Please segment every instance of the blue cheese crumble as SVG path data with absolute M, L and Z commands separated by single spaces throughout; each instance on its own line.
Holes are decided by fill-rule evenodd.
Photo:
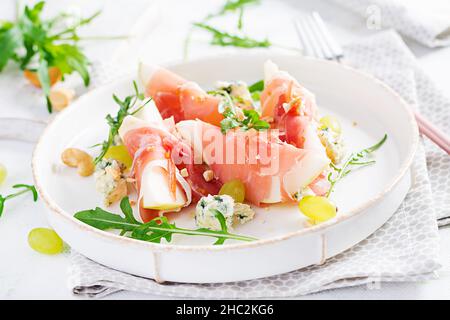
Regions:
M 345 155 L 345 150 L 342 135 L 337 133 L 326 127 L 322 127 L 324 128 L 319 128 L 318 133 L 320 139 L 322 143 L 326 149 L 327 156 L 334 164 L 338 164 L 342 160 Z
M 97 164 L 95 174 L 94 172 L 96 190 L 103 195 L 105 205 L 108 206 L 126 196 L 128 192 L 126 179 L 123 173 L 125 169 L 124 165 L 117 161 L 112 159 L 104 159 Z
M 243 224 L 253 219 L 255 213 L 248 204 L 235 203 L 232 197 L 227 195 L 209 195 L 206 197 L 202 197 L 197 204 L 195 214 L 195 221 L 197 226 L 201 228 L 206 228 L 212 230 L 221 230 L 220 222 L 215 215 L 214 209 L 220 211 L 223 215 L 225 219 L 227 227 L 231 229 L 234 224 Z
M 233 220 L 234 224 L 243 224 L 253 219 L 255 215 L 254 211 L 249 205 L 241 203 L 235 203 L 234 206 Z
M 236 105 L 244 109 L 253 109 L 253 100 L 250 92 L 246 83 L 242 81 L 231 82 L 219 81 L 216 86 L 219 90 L 223 90 L 229 93 L 233 99 Z

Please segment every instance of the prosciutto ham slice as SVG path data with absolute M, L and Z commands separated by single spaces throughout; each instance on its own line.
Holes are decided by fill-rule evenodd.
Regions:
M 261 103 L 262 117 L 273 120 L 272 127 L 280 130 L 281 138 L 288 143 L 300 148 L 303 148 L 305 141 L 305 131 L 308 126 L 315 121 L 317 110 L 317 106 L 315 96 L 309 91 L 298 83 L 296 79 L 291 76 L 286 72 L 279 70 L 278 66 L 269 60 L 265 63 L 264 67 L 265 79 L 264 78 L 265 86 L 261 96 Z
M 165 212 L 179 211 L 183 207 L 188 206 L 192 200 L 208 194 L 216 194 L 222 185 L 217 181 L 212 181 L 208 184 L 203 178 L 203 164 L 195 164 L 191 147 L 175 136 L 169 131 L 170 121 L 164 122 L 153 110 L 150 114 L 147 109 L 146 114 L 152 115 L 144 119 L 133 116 L 126 116 L 119 130 L 119 134 L 134 160 L 131 172 L 136 181 L 136 187 L 138 191 L 139 211 L 141 220 L 146 222 Z M 179 171 L 185 168 L 189 176 L 183 177 Z M 157 108 L 153 105 L 149 104 L 143 108 Z
M 262 116 L 272 120 L 271 127 L 279 130 L 280 134 L 280 139 L 296 147 L 308 150 L 313 150 L 325 159 L 326 151 L 319 138 L 317 132 L 317 107 L 315 96 L 308 90 L 299 84 L 298 81 L 286 72 L 280 70 L 276 64 L 269 60 L 264 64 L 265 86 L 261 96 L 261 104 Z M 325 195 L 331 185 L 325 175 L 321 173 L 309 186 L 316 195 Z
M 314 95 L 302 86 L 287 73 L 282 71 L 273 63 L 269 61 L 265 63 L 265 88 L 261 95 L 261 117 L 272 124 L 266 136 L 252 132 L 245 133 L 233 130 L 223 136 L 218 127 L 223 117 L 218 110 L 220 99 L 208 94 L 195 83 L 186 80 L 172 72 L 163 68 L 146 65 L 140 66 L 140 77 L 145 86 L 146 95 L 153 97 L 156 105 L 163 118 L 172 117 L 180 134 L 201 157 L 208 167 L 212 169 L 218 182 L 224 183 L 232 179 L 238 179 L 246 183 L 248 200 L 255 204 L 284 202 L 292 200 L 297 192 L 301 192 L 303 188 L 309 187 L 316 195 L 323 195 L 329 190 L 329 183 L 324 173 L 330 162 L 317 133 L 317 123 L 316 119 L 317 107 Z M 254 163 L 241 163 L 233 162 L 216 163 L 206 154 L 204 148 L 215 149 L 208 145 L 208 135 L 212 132 L 224 145 L 239 144 L 245 146 L 246 157 L 261 156 L 252 146 L 256 144 L 263 148 L 263 151 L 273 155 L 278 154 L 278 158 L 268 159 L 264 165 L 261 160 Z M 267 165 L 279 165 L 279 171 L 275 173 L 266 173 Z M 202 142 L 201 148 L 192 144 L 192 135 Z M 229 155 L 229 150 L 221 150 L 219 146 L 216 151 Z M 207 167 L 196 167 L 200 171 Z
M 219 126 L 223 116 L 218 110 L 220 99 L 207 93 L 195 83 L 186 80 L 174 73 L 161 67 L 146 65 L 141 65 L 140 70 L 140 78 L 144 85 L 146 96 L 151 96 L 154 100 L 157 107 L 163 118 L 173 117 L 176 123 L 182 120 L 191 119 L 199 119 L 212 124 Z
M 295 194 L 315 181 L 329 164 L 329 160 L 324 154 L 313 149 L 301 149 L 287 143 L 280 141 L 274 132 L 270 131 L 259 132 L 252 130 L 246 132 L 239 130 L 229 131 L 224 135 L 217 126 L 198 120 L 189 120 L 179 122 L 176 127 L 181 136 L 190 143 L 196 153 L 201 154 L 204 161 L 213 171 L 216 177 L 223 183 L 235 179 L 242 181 L 246 187 L 246 199 L 256 205 L 291 201 L 295 199 Z

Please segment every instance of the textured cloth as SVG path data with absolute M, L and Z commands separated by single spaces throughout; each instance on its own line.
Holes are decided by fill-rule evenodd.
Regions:
M 402 34 L 419 42 L 429 47 L 445 46 L 450 45 L 450 9 L 448 5 L 448 0 L 430 0 L 426 1 L 420 0 L 333 0 L 339 4 L 350 9 L 367 18 L 367 24 L 369 28 L 386 27 L 393 28 Z M 424 2 L 428 4 L 424 8 Z
M 354 67 L 364 70 L 383 80 L 396 91 L 411 105 L 438 127 L 448 134 L 450 133 L 450 99 L 443 94 L 426 74 L 417 65 L 414 56 L 396 33 L 387 31 L 366 41 L 351 45 L 346 50 L 346 57 Z M 435 213 L 440 225 L 450 224 L 450 196 L 450 158 L 447 154 L 428 139 L 424 138 L 429 178 L 430 178 Z
M 412 166 L 413 184 L 404 202 L 388 222 L 368 238 L 350 249 L 328 260 L 323 265 L 310 267 L 284 274 L 267 278 L 233 283 L 215 284 L 191 284 L 169 283 L 159 284 L 152 280 L 131 275 L 108 268 L 92 261 L 75 252 L 71 255 L 70 284 L 75 294 L 100 297 L 122 290 L 126 290 L 168 296 L 198 298 L 237 298 L 286 297 L 311 293 L 329 289 L 366 284 L 382 281 L 390 282 L 426 280 L 435 276 L 434 271 L 438 269 L 439 240 L 436 219 L 436 191 L 432 192 L 432 188 L 428 175 L 425 148 L 421 142 Z M 349 46 L 344 50 L 352 64 L 359 68 L 367 70 L 388 83 L 409 102 L 420 109 L 428 109 L 424 113 L 434 120 L 445 115 L 433 114 L 437 112 L 446 113 L 446 101 L 426 77 L 415 65 L 414 58 L 397 34 L 393 32 L 386 32 Z M 443 190 L 438 199 L 445 201 L 449 196 L 448 187 L 445 183 L 448 178 L 448 164 L 438 151 L 434 149 L 429 159 L 429 164 L 434 175 L 439 176 L 447 174 L 447 179 L 436 179 L 435 190 Z M 440 213 L 449 209 L 439 202 L 442 209 Z

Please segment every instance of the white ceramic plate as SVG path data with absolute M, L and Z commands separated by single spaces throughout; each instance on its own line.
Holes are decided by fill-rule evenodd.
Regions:
M 36 147 L 33 159 L 33 171 L 36 185 L 42 199 L 47 203 L 49 221 L 66 242 L 74 249 L 98 262 L 116 269 L 157 280 L 199 283 L 237 281 L 275 275 L 319 263 L 349 248 L 370 235 L 391 216 L 402 202 L 410 186 L 409 170 L 418 140 L 416 123 L 405 102 L 384 84 L 370 76 L 335 63 L 286 55 L 274 55 L 258 53 L 206 58 L 170 66 L 172 70 L 209 88 L 218 80 L 244 80 L 250 83 L 262 78 L 263 63 L 268 57 L 288 71 L 304 85 L 316 94 L 321 114 L 334 114 L 342 123 L 347 149 L 353 151 L 372 145 L 387 132 L 389 139 L 376 155 L 377 163 L 350 175 L 337 185 L 333 198 L 339 208 L 338 217 L 320 225 L 306 228 L 305 221 L 296 206 L 274 206 L 267 209 L 258 209 L 255 221 L 236 227 L 233 232 L 256 237 L 261 240 L 249 243 L 231 241 L 222 246 L 211 246 L 213 240 L 208 238 L 179 236 L 170 244 L 158 244 L 142 242 L 92 228 L 72 218 L 76 211 L 102 206 L 101 196 L 95 192 L 93 177 L 80 178 L 73 169 L 65 167 L 60 161 L 60 154 L 65 148 L 73 146 L 96 152 L 88 147 L 103 140 L 108 132 L 104 115 L 118 111 L 111 98 L 112 92 L 124 96 L 131 92 L 131 78 L 120 79 L 115 83 L 95 90 L 81 97 L 57 117 L 47 128 Z M 178 226 L 194 227 L 192 213 L 178 215 L 176 222 Z

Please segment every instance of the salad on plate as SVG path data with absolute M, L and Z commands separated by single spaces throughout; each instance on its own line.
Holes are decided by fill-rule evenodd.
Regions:
M 114 98 L 120 109 L 115 117 L 108 115 L 106 119 L 110 127 L 108 138 L 101 144 L 102 150 L 94 160 L 84 151 L 74 148 L 66 149 L 62 155 L 63 163 L 78 168 L 79 175 L 88 176 L 94 173 L 96 190 L 102 194 L 105 206 L 120 202 L 123 215 L 114 214 L 100 208 L 77 212 L 75 218 L 100 229 L 119 229 L 122 235 L 153 242 L 170 241 L 172 234 L 211 236 L 217 239 L 216 244 L 221 244 L 227 239 L 254 241 L 252 237 L 240 236 L 229 232 L 241 224 L 250 223 L 255 216 L 255 208 L 275 205 L 298 206 L 299 212 L 307 217 L 311 226 L 334 218 L 337 214 L 337 206 L 330 199 L 335 184 L 354 169 L 373 164 L 372 153 L 383 144 L 387 136 L 369 148 L 347 154 L 340 124 L 332 115 L 320 115 L 314 94 L 304 87 L 286 71 L 282 71 L 271 60 L 264 63 L 264 79 L 251 85 L 239 80 L 220 81 L 209 91 L 163 67 L 140 64 L 139 77 L 144 89 L 143 95 L 134 83 L 135 94 L 124 99 Z M 195 211 L 193 218 L 198 229 L 183 229 L 170 222 L 173 212 L 191 212 Z

